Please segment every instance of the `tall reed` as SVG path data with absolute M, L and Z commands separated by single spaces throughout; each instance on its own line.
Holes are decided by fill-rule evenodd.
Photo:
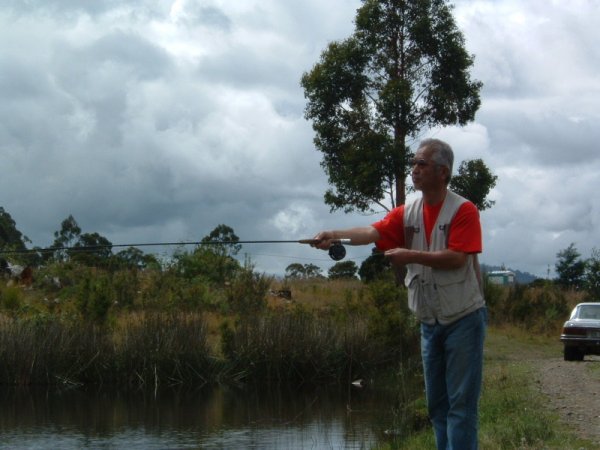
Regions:
M 99 369 L 111 349 L 106 335 L 97 327 L 91 324 L 79 323 L 68 324 L 52 319 L 39 318 L 35 320 L 5 319 L 0 329 L 0 383 L 22 385 L 33 384 L 76 384 L 95 379 Z
M 391 362 L 390 355 L 396 353 L 396 349 L 388 346 L 385 340 L 376 338 L 371 332 L 369 315 L 357 313 L 348 314 L 341 319 L 332 313 L 321 312 L 316 314 L 297 308 L 289 310 L 273 311 L 268 314 L 247 316 L 237 322 L 234 328 L 225 328 L 223 338 L 225 355 L 231 361 L 236 361 L 251 371 L 247 376 L 255 378 L 282 381 L 311 382 L 322 380 L 335 380 L 355 378 Z
M 207 326 L 202 314 L 186 313 L 143 313 L 127 316 L 117 327 L 113 336 L 113 347 L 114 359 L 112 363 L 114 374 L 114 380 L 128 385 L 157 387 L 165 384 L 204 383 L 214 380 L 218 366 L 211 355 L 207 340 Z
M 215 378 L 218 368 L 210 354 L 207 344 L 207 330 L 202 316 L 195 314 L 140 314 L 126 316 L 114 327 L 98 325 L 91 322 L 74 322 L 54 318 L 26 320 L 5 319 L 0 331 L 0 383 L 24 385 L 29 384 L 64 384 L 107 383 L 138 387 L 149 386 L 154 387 L 184 383 L 204 383 Z

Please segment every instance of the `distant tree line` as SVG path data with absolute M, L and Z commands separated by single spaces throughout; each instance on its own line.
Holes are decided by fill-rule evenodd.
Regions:
M 115 270 L 122 269 L 144 269 L 148 268 L 161 269 L 164 264 L 154 255 L 145 253 L 137 247 L 129 247 L 113 254 L 113 243 L 97 232 L 84 232 L 72 214 L 62 221 L 58 230 L 53 233 L 54 239 L 50 246 L 28 248 L 26 244 L 32 242 L 18 230 L 15 222 L 7 211 L 0 207 L 0 249 L 3 253 L 0 258 L 19 264 L 30 265 L 34 267 L 56 263 L 68 263 L 83 266 Z M 208 280 L 220 282 L 229 278 L 243 266 L 235 257 L 242 247 L 232 227 L 221 224 L 203 238 L 195 249 L 187 252 L 183 247 L 175 250 L 170 264 L 176 267 L 179 274 L 188 279 L 201 276 Z M 211 245 L 202 245 L 209 242 Z

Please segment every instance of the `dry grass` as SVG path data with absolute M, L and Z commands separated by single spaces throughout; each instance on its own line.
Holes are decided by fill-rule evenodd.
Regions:
M 307 280 L 275 281 L 272 286 L 273 291 L 287 289 L 291 290 L 292 296 L 292 304 L 303 306 L 311 310 L 315 310 L 346 305 L 348 302 L 359 301 L 365 297 L 367 287 L 358 280 L 339 280 L 317 279 L 311 279 Z M 276 307 L 281 305 L 291 303 L 277 297 L 269 299 L 269 304 Z

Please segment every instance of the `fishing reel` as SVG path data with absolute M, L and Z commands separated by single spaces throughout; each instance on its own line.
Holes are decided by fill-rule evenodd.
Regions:
M 336 242 L 329 247 L 329 249 L 328 253 L 331 259 L 335 261 L 339 261 L 343 259 L 346 255 L 346 250 L 344 246 L 340 242 Z
M 346 255 L 346 250 L 343 244 L 351 244 L 351 239 L 345 238 L 343 239 L 336 239 L 331 241 L 331 245 L 328 250 L 328 253 L 331 259 L 335 261 L 339 261 L 343 259 Z M 303 239 L 296 242 L 304 244 L 309 244 L 313 246 L 322 242 L 322 240 L 318 239 Z

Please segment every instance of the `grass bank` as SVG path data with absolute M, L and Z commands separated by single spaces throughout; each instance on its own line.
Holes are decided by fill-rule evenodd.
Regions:
M 485 450 L 517 449 L 522 450 L 575 450 L 596 448 L 592 443 L 576 436 L 560 422 L 558 416 L 552 411 L 536 383 L 536 374 L 535 359 L 561 356 L 561 347 L 555 336 L 545 336 L 535 335 L 513 326 L 503 326 L 489 328 L 485 351 L 484 384 L 481 402 L 480 419 L 480 449 Z M 414 432 L 409 438 L 383 444 L 378 449 L 383 450 L 399 449 L 428 450 L 435 448 L 433 433 L 429 426 L 424 426 L 421 430 Z

